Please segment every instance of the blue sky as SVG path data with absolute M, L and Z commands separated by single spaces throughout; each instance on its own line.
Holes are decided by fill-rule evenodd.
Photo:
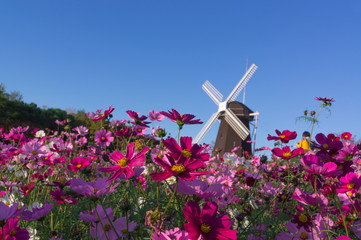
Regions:
M 246 87 L 246 103 L 252 110 L 260 112 L 256 146 L 273 145 L 266 140 L 267 134 L 274 134 L 275 129 L 297 131 L 299 135 L 310 126 L 295 120 L 305 109 L 318 110 L 319 103 L 315 102 L 314 97 L 331 97 L 335 99 L 330 117 L 326 112 L 320 114 L 320 124 L 314 132 L 337 133 L 348 131 L 361 138 L 361 59 L 361 1 L 353 1 L 162 1 L 93 1 L 89 0 L 65 1 L 22 1 L 14 0 L 0 2 L 0 82 L 5 84 L 8 91 L 21 91 L 25 101 L 60 109 L 72 108 L 93 111 L 113 105 L 116 109 L 114 113 L 116 119 L 127 119 L 125 110 L 133 110 L 145 115 L 151 110 L 169 110 L 173 107 L 180 112 L 194 114 L 204 122 L 218 109 L 200 87 L 207 79 L 226 97 L 243 75 L 247 65 L 254 63 L 260 67 Z M 182 134 L 195 137 L 202 125 L 185 126 Z M 219 125 L 215 125 L 203 140 L 209 143 L 215 139 Z M 160 123 L 175 135 L 177 129 L 169 122 Z

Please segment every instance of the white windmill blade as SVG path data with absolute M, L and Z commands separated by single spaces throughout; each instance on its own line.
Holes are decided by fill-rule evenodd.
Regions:
M 209 96 L 215 103 L 217 106 L 222 101 L 223 97 L 223 95 L 207 80 L 202 86 L 202 88 Z
M 199 133 L 198 133 L 193 142 L 193 144 L 198 144 L 205 135 L 209 130 L 217 118 L 219 117 L 220 113 L 221 112 L 215 112 L 209 119 L 203 127 Z
M 233 129 L 239 136 L 242 140 L 245 140 L 249 134 L 250 132 L 250 131 L 239 119 L 233 112 L 228 109 L 226 109 L 225 112 L 225 119 L 226 121 Z
M 248 69 L 246 73 L 239 82 L 236 86 L 232 91 L 226 100 L 226 102 L 230 102 L 235 100 L 238 96 L 239 94 L 245 86 L 249 80 L 253 75 L 257 69 L 258 68 L 255 64 L 251 64 L 253 65 Z

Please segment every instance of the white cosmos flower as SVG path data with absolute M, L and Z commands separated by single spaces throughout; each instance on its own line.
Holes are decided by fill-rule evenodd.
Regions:
M 39 130 L 38 132 L 37 130 L 35 137 L 37 138 L 41 138 L 46 136 L 45 132 L 43 130 Z

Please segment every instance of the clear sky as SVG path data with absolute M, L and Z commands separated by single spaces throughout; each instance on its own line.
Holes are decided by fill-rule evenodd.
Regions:
M 321 113 L 320 124 L 314 132 L 341 133 L 347 130 L 361 139 L 361 4 L 360 0 L 340 1 L 283 1 L 199 0 L 195 1 L 155 0 L 121 1 L 69 0 L 59 1 L 41 0 L 0 1 L 0 82 L 5 84 L 8 91 L 21 91 L 25 102 L 33 102 L 38 105 L 64 109 L 71 107 L 78 110 L 93 111 L 113 105 L 116 109 L 113 116 L 118 119 L 128 119 L 125 110 L 133 110 L 145 115 L 151 110 L 169 110 L 173 107 L 180 112 L 194 114 L 204 122 L 218 109 L 200 87 L 207 79 L 226 97 L 243 75 L 248 61 L 248 66 L 254 63 L 260 67 L 246 87 L 246 104 L 254 111 L 260 112 L 256 146 L 273 145 L 266 140 L 267 134 L 274 134 L 274 129 L 298 131 L 299 136 L 310 126 L 295 120 L 306 110 L 319 110 L 315 97 L 329 97 L 335 99 L 330 117 L 327 112 Z M 183 135 L 195 137 L 202 125 L 185 126 Z M 215 139 L 219 125 L 215 125 L 203 140 L 209 143 Z M 159 125 L 169 128 L 175 136 L 174 126 L 167 121 Z M 243 92 L 238 99 L 242 100 Z

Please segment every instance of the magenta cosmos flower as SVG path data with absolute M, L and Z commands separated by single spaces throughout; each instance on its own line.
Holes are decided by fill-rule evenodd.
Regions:
M 117 234 L 120 238 L 127 238 L 127 233 L 130 232 L 134 231 L 137 225 L 138 224 L 133 221 L 127 223 L 126 217 L 120 217 L 120 218 L 111 223 L 110 223 L 108 219 L 102 219 L 101 222 L 97 223 L 95 228 L 93 228 L 90 232 L 91 236 L 99 240 L 118 240 Z M 114 229 L 111 227 L 114 226 Z
M 205 171 L 196 172 L 196 170 L 203 168 L 203 162 L 200 160 L 192 160 L 188 158 L 180 157 L 176 163 L 174 158 L 170 155 L 165 155 L 163 159 L 156 157 L 153 160 L 161 166 L 165 171 L 160 173 L 154 173 L 150 174 L 153 180 L 158 181 L 162 181 L 167 179 L 173 176 L 177 177 L 184 181 L 189 181 L 194 180 L 197 176 L 209 174 L 209 172 Z
M 292 152 L 289 146 L 286 146 L 281 149 L 280 148 L 276 148 L 272 149 L 272 153 L 277 156 L 285 160 L 287 160 L 295 157 L 303 153 L 305 149 L 301 148 L 294 149 Z
M 145 127 L 149 127 L 146 125 L 150 123 L 151 122 L 146 122 L 147 117 L 143 115 L 140 118 L 138 114 L 139 113 L 137 113 L 133 111 L 127 110 L 129 111 L 126 111 L 129 117 L 133 120 L 133 124 Z
M 325 136 L 324 134 L 320 133 L 316 135 L 315 138 L 318 143 L 318 144 L 316 147 L 324 151 L 334 153 L 341 149 L 342 149 L 343 145 L 341 141 L 335 140 L 332 139 Z
M 90 164 L 89 160 L 86 158 L 80 157 L 78 157 L 71 160 L 69 165 L 66 167 L 73 172 L 80 171 L 84 168 L 88 167 Z
M 198 239 L 201 235 L 205 240 L 221 239 L 226 240 L 233 240 L 237 239 L 237 230 L 231 230 L 232 223 L 231 222 L 227 215 L 222 215 L 216 218 L 218 207 L 216 203 L 206 202 L 201 212 L 200 208 L 196 202 L 191 201 L 186 204 L 186 206 L 184 209 L 184 215 L 188 223 L 184 223 L 185 230 L 189 233 L 189 238 L 192 240 Z
M 98 178 L 95 183 L 93 182 L 85 182 L 83 179 L 79 178 L 80 179 L 75 179 L 71 181 L 70 188 L 73 191 L 83 196 L 90 197 L 94 197 L 99 198 L 100 196 L 114 192 L 116 187 L 120 184 L 119 183 L 109 188 L 107 187 L 111 184 L 110 183 L 107 179 L 108 178 Z
M 6 240 L 18 240 L 16 239 L 23 240 L 28 240 L 30 237 L 28 231 L 25 229 L 21 229 L 18 225 L 18 223 L 19 219 L 13 218 L 11 219 L 9 219 L 2 229 L 0 227 L 0 240 L 1 240 L 5 239 L 3 237 L 4 235 Z
M 106 147 L 104 146 L 109 146 L 112 141 L 113 143 L 114 137 L 111 136 L 112 133 L 109 130 L 107 133 L 105 129 L 101 129 L 100 131 L 96 131 L 95 134 L 94 141 L 102 148 Z
M 126 156 L 124 156 L 121 152 L 117 151 L 113 152 L 109 158 L 111 162 L 112 163 L 116 165 L 106 168 L 100 168 L 99 171 L 106 172 L 115 172 L 115 174 L 106 181 L 113 181 L 120 177 L 123 173 L 125 176 L 126 180 L 135 175 L 133 168 L 135 167 L 144 165 L 145 159 L 145 155 L 148 151 L 148 147 L 143 148 L 143 150 L 138 153 L 136 153 L 135 148 L 135 143 L 133 142 L 127 146 L 126 152 Z
M 208 153 L 203 152 L 204 148 L 201 146 L 197 144 L 192 145 L 192 138 L 190 137 L 181 137 L 180 140 L 180 145 L 178 145 L 177 141 L 173 138 L 169 138 L 164 141 L 164 145 L 170 152 L 173 158 L 178 159 L 182 156 L 187 158 L 194 159 L 198 159 L 202 161 L 208 161 L 210 157 Z
M 343 177 L 340 178 L 341 185 L 338 187 L 337 192 L 338 193 L 348 193 L 351 197 L 352 195 L 352 194 L 357 192 L 359 189 L 361 185 L 361 177 L 358 177 L 358 175 L 352 172 L 351 172 L 349 173 L 348 173 Z
M 104 111 L 104 113 L 100 114 L 96 114 L 98 115 L 94 116 L 92 120 L 94 121 L 98 121 L 104 119 L 109 115 L 116 109 L 111 107 L 113 106 L 110 106 L 109 109 Z
M 345 132 L 341 134 L 341 138 L 344 140 L 351 140 L 352 136 L 353 135 L 349 132 Z
M 178 114 L 180 113 L 173 109 L 171 110 L 173 111 L 168 111 L 168 113 L 163 111 L 159 112 L 170 120 L 177 123 L 180 129 L 182 129 L 183 125 L 188 124 L 200 124 L 204 123 L 199 120 L 201 119 L 192 120 L 196 117 L 194 115 L 190 114 Z
M 316 97 L 315 100 L 320 101 L 322 101 L 324 106 L 328 106 L 327 105 L 331 106 L 332 104 L 332 102 L 334 102 L 333 98 L 326 98 Z
M 284 143 L 288 143 L 291 140 L 295 139 L 297 137 L 297 133 L 296 132 L 292 132 L 288 130 L 284 130 L 282 133 L 278 130 L 275 130 L 275 131 L 278 136 L 270 136 L 272 135 L 268 134 L 267 140 L 279 140 Z
M 149 119 L 152 121 L 158 121 L 160 122 L 164 120 L 164 116 L 158 111 L 157 112 L 153 110 L 151 110 L 148 114 Z

